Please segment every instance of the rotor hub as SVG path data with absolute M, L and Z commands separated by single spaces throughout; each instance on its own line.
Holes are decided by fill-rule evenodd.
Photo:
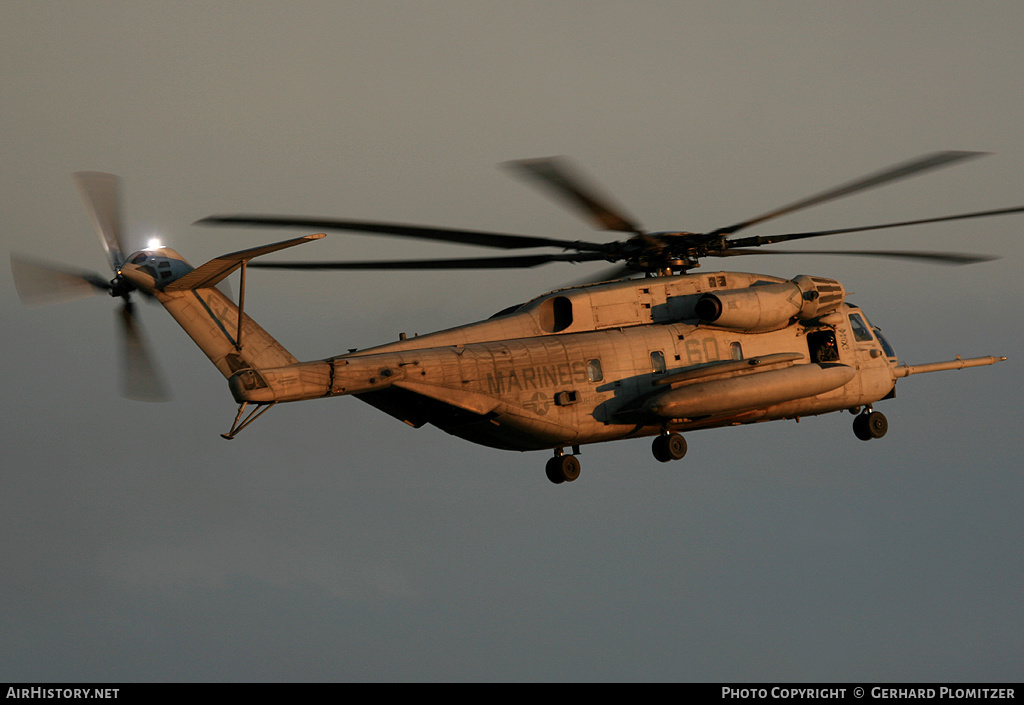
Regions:
M 109 295 L 115 298 L 120 297 L 127 298 L 130 293 L 136 289 L 134 284 L 119 272 L 116 277 L 109 281 Z

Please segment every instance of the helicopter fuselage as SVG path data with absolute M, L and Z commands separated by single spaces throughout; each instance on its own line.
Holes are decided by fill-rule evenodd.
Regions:
M 844 303 L 842 286 L 833 280 L 801 276 L 792 281 L 745 273 L 719 272 L 618 281 L 554 291 L 483 321 L 318 361 L 235 374 L 229 383 L 237 401 L 265 403 L 350 394 L 416 427 L 429 423 L 459 437 L 491 447 L 520 451 L 572 446 L 677 431 L 805 416 L 869 405 L 893 393 L 896 356 L 858 308 Z

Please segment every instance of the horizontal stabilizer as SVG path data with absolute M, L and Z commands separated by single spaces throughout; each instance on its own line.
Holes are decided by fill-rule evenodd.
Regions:
M 437 400 L 475 414 L 483 416 L 496 409 L 501 404 L 500 400 L 492 396 L 468 390 L 459 390 L 455 394 L 448 388 L 405 380 L 399 380 L 394 385 L 414 393 Z
M 326 234 L 312 234 L 301 237 L 248 249 L 220 256 L 211 260 L 181 277 L 164 287 L 164 292 L 185 291 L 213 287 L 247 261 L 253 258 L 305 243 L 324 238 Z

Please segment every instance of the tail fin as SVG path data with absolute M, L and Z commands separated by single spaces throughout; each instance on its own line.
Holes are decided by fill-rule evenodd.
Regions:
M 237 372 L 246 369 L 269 369 L 293 364 L 299 361 L 244 312 L 245 280 L 245 265 L 252 258 L 289 247 L 322 238 L 324 234 L 317 234 L 245 250 L 217 257 L 153 292 L 158 300 L 214 364 L 225 378 L 229 378 Z M 238 306 L 214 286 L 241 266 L 242 280 Z

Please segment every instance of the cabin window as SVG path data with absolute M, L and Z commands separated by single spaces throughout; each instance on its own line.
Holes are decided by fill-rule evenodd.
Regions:
M 572 301 L 566 296 L 556 296 L 543 301 L 538 310 L 540 327 L 546 332 L 559 332 L 564 330 L 572 324 L 573 320 Z
M 652 370 L 655 374 L 665 373 L 667 368 L 666 367 L 665 357 L 663 351 L 652 351 L 650 355 Z
M 825 329 L 808 334 L 807 340 L 812 361 L 818 363 L 829 363 L 838 361 L 839 357 L 835 334 L 832 330 Z
M 603 373 L 601 363 L 599 359 L 592 359 L 587 361 L 587 370 L 588 380 L 595 383 L 603 380 Z
M 738 342 L 731 342 L 730 345 L 730 353 L 731 359 L 736 360 L 742 360 L 743 358 L 742 345 Z
M 850 314 L 849 318 L 854 337 L 858 342 L 873 342 L 873 337 L 863 318 L 858 313 Z

